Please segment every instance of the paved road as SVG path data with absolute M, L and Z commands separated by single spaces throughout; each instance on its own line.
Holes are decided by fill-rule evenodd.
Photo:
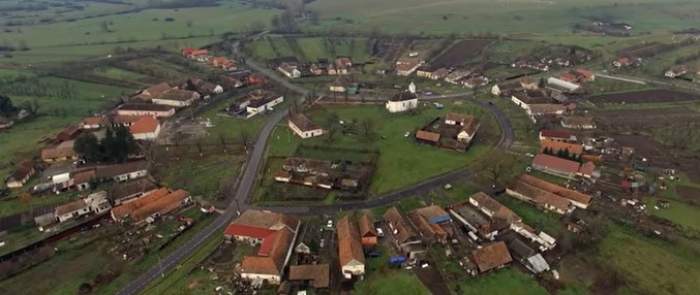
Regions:
M 254 187 L 260 167 L 264 160 L 264 155 L 268 139 L 275 127 L 286 115 L 286 109 L 282 109 L 268 115 L 266 123 L 261 130 L 251 151 L 244 171 L 239 178 L 236 189 L 226 210 L 207 226 L 166 257 L 162 258 L 161 262 L 133 280 L 116 294 L 123 295 L 134 295 L 143 291 L 148 285 L 159 277 L 177 267 L 180 262 L 190 256 L 207 240 L 214 234 L 221 234 L 223 229 L 239 212 L 248 208 L 249 198 Z M 435 188 L 462 178 L 469 177 L 471 172 L 464 169 L 446 173 L 394 192 L 389 193 L 378 198 L 370 200 L 324 206 L 278 207 L 269 207 L 265 209 L 296 214 L 318 214 L 331 213 L 346 210 L 353 210 L 383 206 L 405 198 L 426 193 Z M 474 101 L 493 113 L 502 129 L 502 137 L 498 144 L 501 148 L 509 148 L 513 141 L 513 131 L 508 119 L 496 106 L 480 101 Z M 293 84 L 278 75 L 273 71 L 248 59 L 247 65 L 276 82 L 301 95 L 302 101 L 308 93 L 306 89 Z M 440 98 L 452 98 L 465 97 L 470 94 L 457 94 Z M 426 99 L 437 99 L 437 97 L 431 97 Z
M 215 234 L 221 234 L 224 227 L 242 210 L 247 208 L 248 200 L 254 187 L 260 166 L 264 159 L 264 155 L 268 139 L 276 125 L 286 116 L 286 110 L 284 109 L 267 115 L 267 121 L 260 132 L 252 149 L 248 156 L 245 169 L 238 181 L 236 189 L 226 210 L 210 224 L 166 257 L 162 258 L 161 262 L 136 278 L 118 292 L 119 295 L 134 295 L 139 293 L 160 276 L 176 267 L 182 260 L 190 256 L 210 237 Z M 291 84 L 287 81 L 279 81 L 286 86 L 295 86 L 288 89 L 305 96 L 307 90 Z M 259 65 L 248 62 L 252 69 L 266 70 Z M 267 76 L 276 81 L 280 78 L 276 75 Z M 259 71 L 265 74 L 270 75 L 265 71 Z

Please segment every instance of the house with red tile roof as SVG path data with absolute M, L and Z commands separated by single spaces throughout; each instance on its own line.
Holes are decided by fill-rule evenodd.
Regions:
M 357 225 L 354 221 L 350 220 L 349 216 L 346 216 L 338 220 L 336 228 L 338 241 L 338 253 L 341 272 L 346 279 L 350 279 L 353 277 L 362 277 L 365 272 L 365 259 L 359 231 Z
M 142 224 L 145 222 L 150 222 L 151 218 L 157 218 L 163 215 L 170 213 L 183 206 L 191 202 L 190 194 L 186 191 L 182 190 L 173 191 L 166 188 L 161 188 L 142 196 L 124 203 L 111 209 L 111 215 L 112 219 L 120 222 L 128 220 L 135 224 Z
M 597 176 L 596 165 L 590 161 L 583 164 L 583 165 L 578 162 L 557 157 L 545 154 L 539 154 L 533 159 L 532 168 L 545 173 L 569 179 L 572 179 L 578 176 L 589 178 L 596 178 Z
M 471 257 L 478 268 L 480 273 L 484 273 L 496 269 L 503 267 L 512 261 L 512 258 L 505 243 L 500 241 L 482 247 L 473 251 Z
M 561 141 L 545 139 L 541 140 L 541 144 L 540 153 L 547 153 L 551 155 L 556 155 L 560 153 L 564 153 L 570 157 L 579 158 L 583 153 L 583 145 L 574 143 L 570 143 Z
M 304 139 L 323 135 L 324 131 L 319 125 L 310 120 L 307 116 L 302 113 L 295 113 L 289 115 L 288 122 L 289 127 L 295 134 Z
M 553 141 L 558 141 L 574 143 L 577 141 L 577 137 L 573 132 L 566 130 L 543 129 L 539 133 L 539 137 L 540 141 L 548 140 Z
M 241 277 L 246 280 L 257 281 L 266 281 L 271 284 L 279 284 L 284 274 L 284 270 L 289 261 L 301 222 L 297 219 L 287 215 L 266 211 L 249 209 L 244 212 L 225 229 L 224 234 L 226 238 L 248 243 L 259 246 L 257 255 L 245 256 L 241 264 Z
M 365 247 L 370 248 L 376 246 L 378 242 L 378 234 L 374 226 L 374 220 L 370 213 L 364 213 L 359 217 L 358 223 L 362 245 Z
M 514 198 L 519 199 L 532 204 L 540 208 L 559 214 L 567 214 L 572 212 L 575 208 L 571 201 L 550 191 L 544 189 L 534 185 L 529 181 L 532 176 L 524 175 L 506 188 L 506 193 Z
M 160 132 L 160 124 L 158 120 L 152 116 L 142 116 L 130 126 L 129 125 L 129 130 L 133 136 L 137 140 L 156 140 Z
M 567 188 L 561 186 L 536 177 L 530 175 L 524 174 L 518 180 L 522 182 L 539 189 L 557 195 L 570 201 L 574 205 L 582 209 L 586 209 L 590 205 L 592 198 L 590 195 L 583 193 Z

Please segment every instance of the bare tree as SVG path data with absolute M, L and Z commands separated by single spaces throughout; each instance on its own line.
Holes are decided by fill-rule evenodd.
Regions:
M 505 184 L 509 178 L 515 175 L 515 169 L 518 163 L 517 158 L 514 156 L 499 149 L 495 149 L 483 157 L 475 169 L 478 173 L 479 178 L 494 186 L 500 186 Z

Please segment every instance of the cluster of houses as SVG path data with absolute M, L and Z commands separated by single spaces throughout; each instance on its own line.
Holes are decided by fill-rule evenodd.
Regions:
M 280 170 L 274 174 L 274 180 L 280 183 L 292 184 L 324 189 L 331 190 L 356 191 L 368 180 L 368 172 L 362 164 L 357 164 L 346 161 L 331 161 L 297 157 L 290 157 L 285 160 Z
M 207 49 L 187 48 L 183 48 L 181 51 L 182 56 L 188 59 L 197 61 L 201 63 L 205 63 L 209 65 L 214 68 L 220 69 L 226 71 L 234 71 L 238 68 L 235 62 L 227 57 L 219 56 L 210 56 Z
M 426 66 L 419 67 L 416 71 L 416 76 L 432 80 L 441 80 L 454 85 L 459 85 L 471 89 L 484 86 L 489 83 L 489 79 L 484 75 L 479 66 L 468 68 L 463 67 L 461 68 Z
M 611 63 L 614 68 L 621 69 L 626 68 L 637 67 L 641 66 L 643 62 L 643 58 L 625 55 L 621 55 L 614 60 Z
M 583 209 L 587 209 L 591 202 L 592 198 L 591 196 L 547 181 L 528 174 L 524 174 L 519 177 L 506 189 L 506 193 L 511 196 L 531 204 L 541 209 L 563 215 L 572 213 L 576 208 Z
M 523 109 L 533 122 L 537 122 L 542 121 L 547 122 L 562 120 L 562 125 L 567 124 L 561 119 L 575 113 L 576 105 L 570 98 L 581 93 L 584 83 L 594 81 L 595 75 L 589 70 L 580 68 L 565 72 L 557 77 L 550 77 L 546 80 L 542 79 L 535 79 L 528 77 L 519 78 L 517 81 L 493 85 L 491 89 L 492 95 L 502 97 L 511 101 L 517 106 Z M 577 130 L 579 126 L 572 126 Z M 564 126 L 566 129 L 571 127 Z
M 595 156 L 584 154 L 584 146 L 577 142 L 577 138 L 571 131 L 565 130 L 548 130 L 540 130 L 539 136 L 541 147 L 539 154 L 535 156 L 532 162 L 532 169 L 548 174 L 568 179 L 575 179 L 580 177 L 591 180 L 598 178 L 601 172 L 597 171 L 594 161 Z
M 484 86 L 488 84 L 489 80 L 482 72 L 479 66 L 469 68 L 465 67 L 439 66 L 427 64 L 423 53 L 419 52 L 409 52 L 396 60 L 394 67 L 396 75 L 401 76 L 409 76 L 414 74 L 418 77 L 436 81 L 440 80 L 451 84 L 463 86 L 468 88 L 472 88 Z
M 227 112 L 231 115 L 248 119 L 259 114 L 274 110 L 275 106 L 284 102 L 284 96 L 268 90 L 260 89 L 256 89 L 251 91 L 244 96 L 238 99 L 227 107 Z
M 311 63 L 301 63 L 296 57 L 290 56 L 292 57 L 283 57 L 274 59 L 270 61 L 271 67 L 275 69 L 289 79 L 295 79 L 307 76 L 341 76 L 349 74 L 353 65 L 352 59 L 348 57 L 338 57 L 331 61 L 323 58 Z
M 681 64 L 679 65 L 675 65 L 670 68 L 664 73 L 665 77 L 673 79 L 679 78 L 684 79 L 695 81 L 700 81 L 700 66 L 696 66 L 694 71 L 693 67 L 687 64 Z
M 337 220 L 335 227 L 337 246 L 327 251 L 337 251 L 337 263 L 310 262 L 303 259 L 291 259 L 295 255 L 309 254 L 313 252 L 304 238 L 305 231 L 299 219 L 285 214 L 251 209 L 245 211 L 225 229 L 224 236 L 228 239 L 257 247 L 235 268 L 240 278 L 251 282 L 253 286 L 261 286 L 265 283 L 273 285 L 280 285 L 279 290 L 289 290 L 289 284 L 320 290 L 328 289 L 334 273 L 338 273 L 343 281 L 363 280 L 368 270 L 366 257 L 376 257 L 376 246 L 386 237 L 391 253 L 388 263 L 393 266 L 409 266 L 426 258 L 428 248 L 440 245 L 446 246 L 458 244 L 464 247 L 464 251 L 459 253 L 461 265 L 473 276 L 496 270 L 516 261 L 535 274 L 549 271 L 550 267 L 543 254 L 556 246 L 556 239 L 525 224 L 518 215 L 487 194 L 481 192 L 473 195 L 466 201 L 445 207 L 430 205 L 404 213 L 395 207 L 386 210 L 380 221 L 375 221 L 370 212 L 359 212 L 347 215 Z M 328 229 L 332 227 L 332 221 L 329 221 Z M 339 269 L 331 269 L 334 264 Z
M 43 231 L 70 221 L 78 223 L 91 216 L 101 216 L 109 213 L 113 220 L 117 222 L 128 222 L 133 225 L 141 225 L 154 222 L 163 216 L 190 204 L 192 200 L 189 193 L 183 190 L 173 190 L 166 188 L 159 188 L 153 181 L 146 177 L 148 171 L 135 168 L 128 169 L 128 166 L 103 167 L 93 171 L 110 170 L 112 179 L 117 181 L 106 190 L 100 190 L 64 204 L 55 207 L 53 211 L 37 216 L 34 220 L 39 229 Z M 78 173 L 67 171 L 62 173 L 50 174 L 52 181 L 64 182 L 83 181 L 75 176 L 85 172 L 81 169 Z
M 444 118 L 438 117 L 416 132 L 415 137 L 417 141 L 442 148 L 460 151 L 466 151 L 472 142 L 480 126 L 479 121 L 473 116 L 450 112 Z

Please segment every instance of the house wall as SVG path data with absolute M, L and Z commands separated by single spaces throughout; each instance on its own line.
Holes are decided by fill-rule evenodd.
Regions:
M 72 212 L 61 215 L 58 215 L 57 218 L 59 222 L 64 222 L 69 220 L 73 218 L 77 218 L 78 217 L 89 213 L 90 212 L 90 208 L 86 206 L 86 207 L 76 210 Z
M 387 101 L 386 105 L 386 109 L 391 113 L 403 112 L 406 111 L 417 108 L 418 103 L 418 99 L 410 99 L 412 100 L 398 101 Z
M 159 118 L 162 117 L 170 117 L 174 115 L 175 113 L 175 109 L 171 109 L 168 111 L 158 111 L 136 110 L 117 110 L 117 114 L 119 115 L 128 116 L 154 116 Z
M 139 140 L 152 140 L 157 139 L 158 136 L 160 132 L 160 126 L 159 124 L 156 128 L 156 129 L 154 132 L 142 133 L 133 134 L 134 139 Z
M 353 276 L 361 276 L 365 274 L 365 264 L 361 263 L 354 260 L 343 266 L 342 265 L 341 270 L 343 274 L 346 278 L 350 278 Z
M 241 273 L 241 277 L 246 280 L 266 280 L 270 284 L 276 285 L 280 284 L 281 279 L 279 275 L 264 274 L 248 273 Z
M 266 111 L 270 108 L 275 106 L 283 102 L 285 97 L 281 96 L 271 101 L 264 105 L 260 106 L 256 108 L 248 106 L 246 108 L 248 112 L 247 118 L 249 118 L 258 114 L 262 113 Z

